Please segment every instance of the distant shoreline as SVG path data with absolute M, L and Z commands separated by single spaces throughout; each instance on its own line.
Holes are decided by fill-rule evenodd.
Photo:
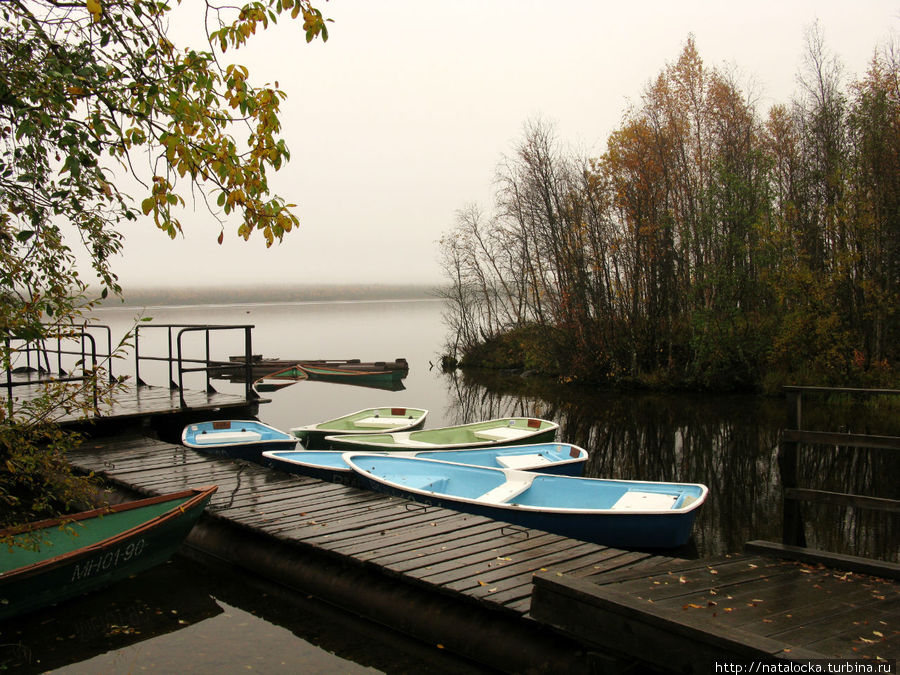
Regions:
M 354 284 L 334 285 L 264 286 L 234 286 L 187 288 L 142 288 L 124 289 L 122 298 L 108 298 L 97 305 L 103 308 L 152 306 L 300 302 L 311 302 L 380 300 L 431 299 L 439 298 L 437 286 L 424 284 Z

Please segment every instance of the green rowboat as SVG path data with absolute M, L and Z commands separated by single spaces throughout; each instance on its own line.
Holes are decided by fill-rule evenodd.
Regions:
M 177 550 L 205 509 L 217 486 L 210 486 L 134 501 L 75 514 L 59 519 L 47 520 L 0 532 L 0 621 L 107 585 L 163 562 Z
M 530 444 L 552 442 L 555 438 L 558 426 L 555 422 L 527 417 L 508 417 L 455 426 L 417 431 L 359 435 L 348 434 L 327 436 L 324 441 L 333 448 L 363 451 L 378 449 L 382 451 L 421 449 L 453 449 Z
M 323 449 L 327 447 L 324 440 L 326 436 L 347 434 L 362 435 L 381 434 L 420 429 L 424 424 L 428 411 L 424 409 L 397 407 L 389 407 L 371 408 L 358 411 L 337 418 L 314 424 L 291 428 L 290 433 L 301 441 L 306 449 Z

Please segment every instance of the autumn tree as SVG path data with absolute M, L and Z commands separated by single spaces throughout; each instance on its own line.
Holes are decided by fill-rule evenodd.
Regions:
M 205 49 L 173 44 L 168 27 L 179 10 L 157 0 L 11 0 L 0 4 L 0 325 L 12 342 L 0 342 L 4 369 L 14 363 L 17 340 L 42 339 L 49 324 L 77 324 L 94 300 L 86 293 L 96 283 L 102 296 L 120 291 L 115 271 L 115 256 L 122 248 L 121 222 L 145 220 L 174 237 L 183 229 L 179 213 L 198 196 L 221 220 L 220 243 L 226 222 L 237 222 L 237 234 L 246 239 L 258 232 L 270 246 L 299 224 L 291 204 L 269 191 L 268 176 L 289 161 L 290 153 L 281 135 L 280 106 L 286 95 L 275 85 L 254 86 L 246 68 L 227 59 L 257 33 L 286 17 L 301 22 L 306 41 L 327 37 L 326 18 L 307 0 L 261 0 L 238 7 L 206 0 Z M 67 445 L 46 427 L 47 411 L 2 409 L 0 413 L 0 502 L 9 507 L 47 509 L 41 482 L 59 466 L 59 453 L 42 451 Z M 79 258 L 90 260 L 90 275 L 77 268 Z M 35 480 L 29 487 L 20 479 L 28 474 Z
M 762 115 L 730 71 L 705 65 L 691 36 L 675 61 L 665 66 L 608 138 L 606 152 L 590 160 L 563 153 L 548 124 L 529 123 L 522 141 L 500 167 L 494 215 L 464 218 L 450 248 L 457 311 L 478 310 L 452 322 L 472 355 L 480 352 L 473 340 L 495 341 L 532 324 L 555 351 L 549 370 L 568 379 L 717 389 L 764 387 L 782 381 L 822 384 L 886 384 L 898 358 L 900 287 L 898 211 L 900 103 L 897 49 L 877 52 L 865 77 L 846 88 L 838 60 L 828 52 L 818 28 L 809 31 L 799 97 Z

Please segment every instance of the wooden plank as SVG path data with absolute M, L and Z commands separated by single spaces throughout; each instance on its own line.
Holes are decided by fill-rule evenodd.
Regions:
M 567 570 L 566 574 L 573 577 L 594 580 L 600 575 L 612 574 L 619 572 L 633 574 L 635 569 L 640 569 L 646 566 L 655 569 L 659 566 L 661 558 L 655 554 L 645 551 L 631 551 L 615 549 L 609 549 L 605 552 L 598 553 L 599 561 L 581 568 Z
M 409 554 L 414 553 L 418 558 L 432 561 L 453 556 L 463 557 L 469 552 L 491 548 L 498 550 L 500 546 L 498 542 L 498 527 L 496 521 L 484 519 L 480 520 L 469 518 L 466 522 L 472 525 L 464 528 L 459 528 L 458 520 L 454 519 L 447 522 L 445 527 L 439 529 L 437 525 L 433 543 L 427 538 L 406 542 L 407 546 L 399 548 L 393 546 L 391 550 L 376 550 L 365 559 L 387 567 L 409 559 Z
M 760 540 L 755 540 L 745 544 L 745 551 L 764 555 L 797 560 L 826 565 L 833 568 L 893 579 L 900 579 L 900 564 L 853 556 Z
M 410 551 L 421 551 L 425 554 L 438 550 L 460 545 L 474 537 L 491 538 L 495 536 L 496 528 L 494 522 L 456 514 L 448 514 L 442 517 L 432 517 L 420 528 L 393 528 L 382 533 L 359 538 L 331 548 L 336 552 L 369 562 L 370 561 L 378 563 L 389 562 L 393 555 L 404 556 Z M 382 562 L 383 557 L 388 560 Z
M 406 573 L 415 573 L 418 578 L 426 579 L 431 583 L 448 587 L 457 582 L 462 581 L 463 586 L 471 585 L 476 575 L 487 574 L 492 570 L 496 572 L 501 566 L 494 567 L 484 556 L 483 552 L 459 560 L 455 559 L 447 563 L 430 566 L 426 571 L 416 567 Z M 527 562 L 548 553 L 548 545 L 558 544 L 564 540 L 556 535 L 544 534 L 510 543 L 500 548 L 501 558 L 511 558 L 517 562 Z M 494 574 L 490 578 L 497 578 Z
M 833 432 L 810 431 L 791 429 L 783 429 L 781 437 L 790 442 L 838 446 L 896 450 L 900 448 L 900 437 L 868 435 Z
M 783 497 L 787 500 L 805 501 L 812 503 L 819 503 L 896 513 L 900 513 L 900 500 L 872 497 L 804 488 L 791 488 L 783 490 Z
M 714 673 L 715 663 L 733 663 L 740 659 L 794 659 L 823 658 L 822 654 L 735 628 L 713 632 L 689 613 L 669 609 L 615 590 L 615 586 L 601 586 L 568 576 L 561 578 L 539 572 L 535 579 L 531 610 L 532 617 L 566 632 L 586 644 L 615 653 L 629 655 L 660 668 L 688 673 Z
M 596 551 L 596 544 L 584 543 L 566 549 L 546 552 L 526 560 L 512 560 L 505 562 L 501 559 L 498 564 L 494 564 L 494 569 L 480 575 L 478 582 L 487 582 L 474 585 L 463 580 L 449 584 L 448 588 L 465 592 L 474 597 L 481 597 L 501 591 L 510 586 L 511 579 L 515 579 L 515 585 L 522 587 L 530 593 L 534 573 L 546 571 L 555 564 L 560 564 L 582 558 Z M 553 570 L 554 575 L 559 573 Z

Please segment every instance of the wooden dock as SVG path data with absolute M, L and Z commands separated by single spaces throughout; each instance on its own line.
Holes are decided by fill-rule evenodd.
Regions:
M 225 460 L 152 439 L 136 436 L 89 440 L 69 457 L 76 467 L 104 475 L 112 484 L 130 493 L 153 494 L 213 483 L 220 487 L 206 514 L 187 541 L 193 550 L 318 597 L 364 617 L 507 672 L 619 672 L 637 663 L 680 672 L 711 672 L 709 665 L 732 658 L 802 659 L 828 656 L 897 658 L 900 648 L 900 591 L 896 582 L 760 555 L 712 561 L 680 560 L 644 552 L 624 551 L 503 524 L 491 520 L 304 477 L 293 476 L 247 462 Z
M 192 390 L 142 384 L 127 383 L 118 388 L 113 401 L 98 400 L 96 408 L 86 419 L 93 424 L 111 421 L 129 423 L 142 419 L 159 418 L 188 413 L 203 413 L 207 415 L 220 410 L 244 410 L 247 414 L 255 415 L 261 403 L 267 402 L 267 398 L 248 400 L 245 396 L 212 391 Z M 39 382 L 29 383 L 27 376 L 17 375 L 13 380 L 22 383 L 11 389 L 14 407 L 42 394 L 42 386 Z M 72 406 L 73 410 L 58 417 L 57 422 L 62 425 L 79 424 L 85 421 L 79 406 Z M 78 392 L 76 400 L 88 411 L 92 406 L 89 391 Z M 0 387 L 0 405 L 8 407 L 10 388 Z

